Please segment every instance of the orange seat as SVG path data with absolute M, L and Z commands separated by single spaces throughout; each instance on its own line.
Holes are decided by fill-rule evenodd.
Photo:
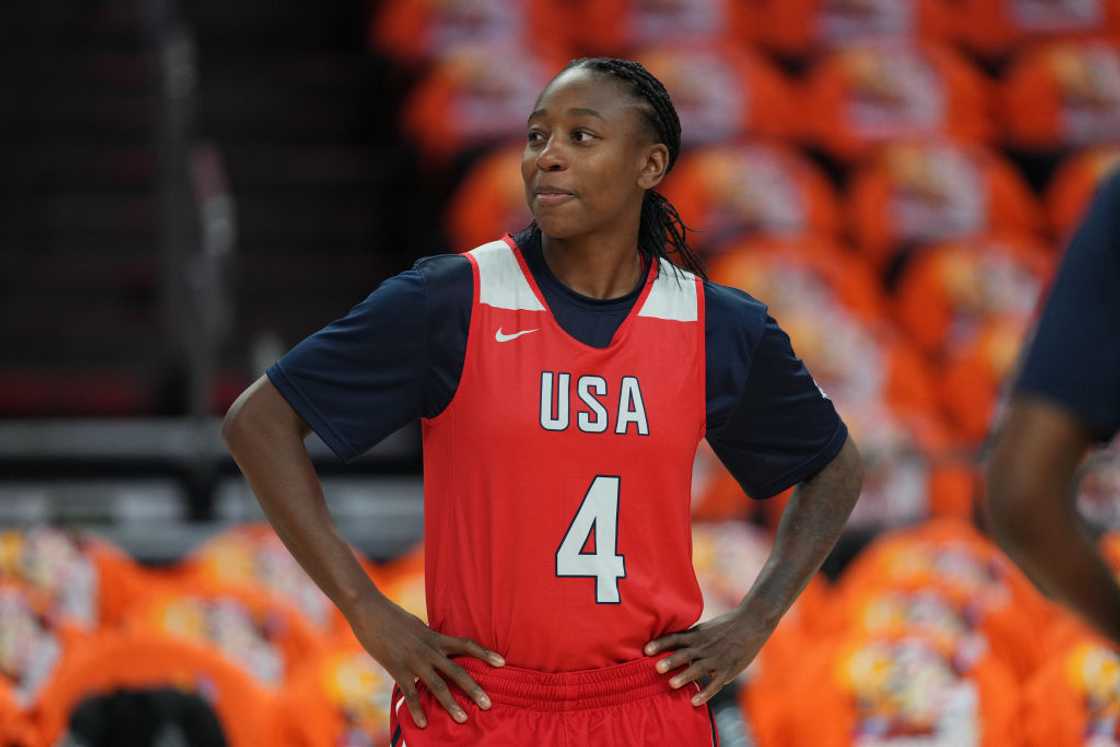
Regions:
M 963 239 L 995 232 L 1004 232 L 1034 235 L 1043 231 L 1045 223 L 1038 204 L 1024 180 L 1007 160 L 984 147 L 958 144 L 943 140 L 892 142 L 855 172 L 848 191 L 847 211 L 857 246 L 882 270 L 900 249 L 917 244 Z
M 1022 713 L 1026 747 L 1050 747 L 1054 745 L 1100 745 L 1115 744 L 1120 737 L 1117 715 L 1120 711 L 1120 655 L 1114 645 L 1086 630 L 1079 635 L 1071 637 L 1060 650 L 1056 651 L 1047 663 L 1024 687 Z
M 172 637 L 210 648 L 252 676 L 263 687 L 276 691 L 290 678 L 300 662 L 319 651 L 325 641 L 293 606 L 255 590 L 200 582 L 189 589 L 163 592 L 144 600 L 128 614 L 124 628 L 139 635 L 149 634 Z
M 372 18 L 370 37 L 372 45 L 399 63 L 414 64 L 442 57 L 462 45 L 503 44 L 512 41 L 528 47 L 543 39 L 566 50 L 572 28 L 571 19 L 565 6 L 555 0 L 526 0 L 512 4 L 501 0 L 396 0 L 380 4 L 380 9 Z
M 1000 55 L 1025 42 L 1120 34 L 1120 0 L 957 0 L 959 37 L 969 48 L 983 55 L 994 56 Z
M 266 522 L 235 527 L 213 538 L 194 551 L 179 567 L 178 579 L 188 588 L 243 588 L 256 593 L 263 592 L 298 609 L 306 620 L 322 635 L 334 634 L 348 627 L 339 610 L 302 569 L 270 526 Z
M 987 629 L 1001 632 L 1003 650 L 1017 652 L 1012 655 L 1014 670 L 1021 673 L 1035 670 L 1040 663 L 1041 650 L 1034 642 L 1041 631 L 1049 628 L 1055 619 L 1054 609 L 1000 550 L 964 521 L 943 518 L 887 533 L 863 550 L 844 572 L 836 587 L 839 609 L 848 609 L 871 590 L 895 590 L 913 592 L 936 590 L 951 599 L 967 603 L 974 620 L 983 619 Z
M 817 49 L 827 49 L 875 40 L 906 38 L 934 41 L 951 41 L 953 29 L 951 4 L 941 0 L 756 0 L 760 41 L 784 56 L 803 56 Z
M 934 412 L 896 412 L 884 405 L 875 403 L 845 410 L 845 422 L 863 457 L 865 473 L 860 499 L 846 525 L 849 529 L 880 530 L 906 525 L 936 517 L 950 517 L 966 520 L 971 516 L 977 477 L 973 467 L 956 453 L 956 443 L 950 430 Z
M 1058 169 L 1047 188 L 1045 196 L 1046 206 L 1053 232 L 1063 243 L 1069 239 L 1079 224 L 1099 183 L 1104 178 L 1120 166 L 1120 146 L 1103 146 L 1084 151 L 1064 161 Z
M 739 145 L 718 145 L 685 153 L 659 189 L 675 206 L 688 227 L 698 232 L 691 237 L 697 246 L 709 248 L 738 236 L 753 233 L 797 239 L 813 235 L 836 236 L 841 229 L 840 214 L 835 191 L 827 177 L 814 163 L 793 148 L 775 143 L 754 143 Z
M 647 48 L 636 55 L 636 59 L 664 84 L 672 99 L 682 124 L 682 144 L 687 147 L 724 142 L 743 136 L 787 137 L 799 128 L 799 112 L 789 83 L 779 71 L 762 56 L 727 42 L 711 42 L 702 44 L 675 44 Z
M 991 318 L 983 322 L 969 341 L 960 348 L 948 352 L 941 379 L 941 396 L 945 409 L 963 440 L 977 446 L 988 434 L 1001 390 L 1019 357 L 1020 350 L 1029 332 L 1030 316 L 1005 316 Z
M 419 544 L 413 549 L 378 569 L 381 580 L 380 587 L 385 596 L 408 612 L 427 622 L 426 590 L 424 572 L 424 544 Z
M 64 732 L 71 712 L 85 697 L 125 688 L 178 687 L 200 695 L 211 704 L 221 723 L 230 747 L 257 747 L 261 744 L 262 726 L 274 718 L 274 700 L 272 695 L 249 675 L 206 646 L 148 631 L 116 632 L 96 635 L 71 656 L 43 694 L 39 721 L 45 741 L 53 746 Z
M 950 243 L 923 249 L 904 269 L 897 288 L 897 319 L 910 338 L 928 355 L 937 356 L 961 349 L 972 341 L 987 320 L 998 317 L 1030 317 L 1053 272 L 1053 256 L 1045 247 L 1028 238 L 993 237 Z
M 785 705 L 773 704 L 785 712 L 784 733 L 770 742 L 795 747 L 847 747 L 851 745 L 934 744 L 1003 747 L 1020 743 L 1018 725 L 1020 694 L 1016 681 L 1000 661 L 982 650 L 971 650 L 964 644 L 953 646 L 915 633 L 896 636 L 855 635 L 822 645 L 804 658 L 803 669 L 784 694 Z
M 1096 42 L 1065 42 L 1045 45 L 1026 50 L 1018 56 L 1005 74 L 1003 93 L 1005 134 L 1011 143 L 1022 148 L 1047 149 L 1119 142 L 1120 138 L 1120 47 L 1116 43 Z
M 426 75 L 414 88 L 403 106 L 401 125 L 403 130 L 419 147 L 429 166 L 437 167 L 464 149 L 491 145 L 524 135 L 525 120 L 540 91 L 563 66 L 564 58 L 536 46 L 531 54 L 511 43 L 497 45 L 460 46 L 440 58 Z
M 48 747 L 39 729 L 24 710 L 20 706 L 9 685 L 0 679 L 0 743 L 7 747 Z
M 490 241 L 506 233 L 514 233 L 528 225 L 534 219 L 527 204 L 520 168 L 524 147 L 521 142 L 498 148 L 478 160 L 463 179 L 451 199 L 447 209 L 446 224 L 452 251 L 465 251 Z
M 590 55 L 627 56 L 640 47 L 671 42 L 696 41 L 707 43 L 723 38 L 739 45 L 750 42 L 756 27 L 751 4 L 736 0 L 576 0 L 572 4 L 573 16 L 578 19 L 574 26 L 574 38 L 580 49 Z
M 866 155 L 876 145 L 900 139 L 945 136 L 969 143 L 983 143 L 991 139 L 995 132 L 989 108 L 990 84 L 982 74 L 950 47 L 929 43 L 906 43 L 898 41 L 853 46 L 828 54 L 812 69 L 805 92 L 808 135 L 814 143 L 840 159 L 851 160 Z
M 125 610 L 148 590 L 148 575 L 130 558 L 117 548 L 102 540 L 49 527 L 37 527 L 26 530 L 9 530 L 0 532 L 0 581 L 19 584 L 32 589 L 46 600 L 46 608 L 52 616 L 66 623 L 88 631 L 117 624 Z
M 340 745 L 362 745 L 366 747 L 388 747 L 390 743 L 390 706 L 394 681 L 384 669 L 370 657 L 351 635 L 339 638 L 313 658 L 306 662 L 278 698 L 277 718 L 270 726 L 271 739 L 265 743 L 294 747 L 336 747 Z

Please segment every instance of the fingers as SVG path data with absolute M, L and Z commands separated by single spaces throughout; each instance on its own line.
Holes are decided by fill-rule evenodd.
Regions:
M 647 644 L 644 650 L 647 655 L 655 654 L 658 651 L 676 648 L 686 645 L 688 631 L 680 633 L 674 633 L 655 640 Z
M 694 706 L 699 706 L 705 703 L 717 694 L 727 682 L 720 676 L 714 676 L 702 692 L 693 697 L 691 701 Z
M 490 709 L 491 701 L 484 691 L 466 671 L 448 658 L 436 664 L 440 669 L 452 679 L 465 693 L 483 709 Z
M 698 680 L 706 674 L 706 668 L 698 662 L 692 664 L 682 672 L 673 676 L 669 681 L 670 686 L 677 689 L 690 682 Z
M 409 710 L 414 722 L 421 728 L 427 727 L 427 720 L 420 703 L 418 691 L 414 681 L 410 678 L 408 678 L 407 684 L 398 682 Z
M 420 673 L 420 677 L 436 699 L 459 724 L 466 721 L 467 715 L 460 705 L 455 700 L 448 685 L 438 674 L 435 669 L 427 668 Z
M 485 649 L 475 641 L 469 639 L 446 636 L 442 640 L 444 651 L 449 653 L 464 654 L 486 661 L 494 666 L 504 666 L 505 662 L 503 657 L 496 652 Z
M 695 652 L 687 648 L 678 650 L 671 655 L 659 661 L 655 667 L 658 673 L 664 673 L 672 670 L 689 663 L 692 659 Z

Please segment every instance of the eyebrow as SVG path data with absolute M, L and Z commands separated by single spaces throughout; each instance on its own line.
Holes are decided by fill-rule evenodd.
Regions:
M 600 113 L 594 109 L 579 107 L 568 108 L 567 113 L 570 115 L 586 115 L 596 117 L 604 121 L 607 119 Z M 536 110 L 529 116 L 527 121 L 530 121 L 534 118 L 546 114 L 547 110 L 542 108 Z

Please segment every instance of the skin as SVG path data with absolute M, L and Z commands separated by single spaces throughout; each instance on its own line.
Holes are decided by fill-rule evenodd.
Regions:
M 1022 396 L 1014 398 L 998 437 L 988 469 L 988 486 L 985 507 L 990 524 L 1001 546 L 1043 592 L 1071 609 L 1113 641 L 1120 644 L 1120 588 L 1091 540 L 1084 534 L 1076 510 L 1073 486 L 1075 473 L 1093 442 L 1092 434 L 1068 409 L 1043 399 Z
M 639 110 L 646 103 L 634 99 L 613 79 L 579 69 L 563 72 L 542 92 L 529 119 L 522 171 L 528 204 L 541 228 L 544 258 L 557 278 L 575 291 L 594 298 L 615 298 L 631 292 L 642 277 L 642 260 L 637 248 L 642 197 L 664 177 L 670 159 L 667 145 L 655 141 Z M 277 533 L 299 563 L 342 611 L 359 641 L 399 685 L 415 722 L 422 728 L 428 723 L 419 702 L 416 681 L 421 680 L 459 723 L 467 717 L 451 696 L 451 683 L 486 710 L 491 701 L 474 680 L 448 657 L 455 655 L 473 656 L 496 666 L 505 665 L 500 656 L 473 641 L 441 635 L 385 597 L 369 579 L 338 532 L 326 508 L 322 488 L 303 442 L 310 429 L 265 376 L 243 392 L 224 418 L 222 436 Z M 863 474 L 857 450 L 849 440 L 835 459 L 816 476 L 802 484 L 784 514 L 773 553 L 756 582 L 735 613 L 651 643 L 650 653 L 676 649 L 663 670 L 689 665 L 676 679 L 676 687 L 705 675 L 714 678 L 696 704 L 702 704 L 746 666 L 827 556 L 857 498 Z M 542 186 L 570 190 L 572 198 L 551 206 L 536 193 Z

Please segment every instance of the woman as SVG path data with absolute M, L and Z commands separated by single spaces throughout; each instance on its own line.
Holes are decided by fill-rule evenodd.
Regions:
M 298 345 L 234 403 L 222 429 L 230 449 L 283 541 L 345 615 L 359 640 L 394 678 L 393 745 L 461 744 L 704 745 L 719 743 L 707 701 L 747 665 L 827 555 L 858 495 L 862 470 L 846 429 L 760 302 L 707 280 L 687 245 L 677 212 L 653 190 L 672 166 L 680 149 L 679 119 L 663 86 L 640 65 L 624 59 L 575 59 L 543 90 L 528 120 L 522 174 L 534 221 L 525 231 L 462 254 L 429 258 L 386 282 L 348 315 Z M 389 602 L 369 581 L 332 525 L 302 439 L 312 427 L 342 459 L 353 458 L 416 416 L 422 418 L 424 435 L 426 592 L 429 627 Z M 773 555 L 738 611 L 693 628 L 703 605 L 690 562 L 690 468 L 700 438 L 705 437 L 750 495 L 763 498 L 800 483 L 779 530 Z M 690 272 L 669 263 L 671 251 Z

